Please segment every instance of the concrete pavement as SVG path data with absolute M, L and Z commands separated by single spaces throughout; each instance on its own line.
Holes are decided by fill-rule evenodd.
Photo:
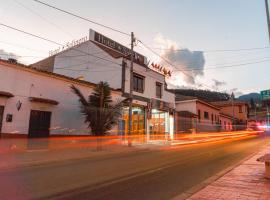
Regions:
M 241 200 L 270 200 L 270 179 L 265 178 L 264 171 L 265 173 L 265 168 L 264 164 L 255 160 L 265 154 L 270 153 L 270 145 L 266 147 L 266 148 L 242 163 L 240 165 L 233 169 L 217 180 L 213 182 L 200 191 L 188 198 L 188 200 Z

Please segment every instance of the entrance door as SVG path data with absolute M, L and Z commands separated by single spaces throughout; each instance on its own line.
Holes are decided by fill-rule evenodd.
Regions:
M 4 114 L 4 106 L 0 106 L 0 135 L 2 131 L 3 114 Z
M 31 138 L 40 138 L 49 137 L 50 131 L 49 132 L 51 117 L 51 112 L 41 111 L 35 110 L 31 110 L 30 117 L 29 128 L 29 132 L 28 136 Z

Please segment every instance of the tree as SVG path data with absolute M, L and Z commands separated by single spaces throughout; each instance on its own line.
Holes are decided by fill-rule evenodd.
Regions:
M 79 89 L 73 85 L 71 87 L 72 91 L 79 97 L 81 112 L 85 117 L 85 122 L 91 130 L 91 135 L 98 136 L 97 138 L 98 149 L 101 149 L 101 144 L 99 138 L 99 136 L 103 136 L 107 135 L 114 125 L 116 125 L 120 116 L 121 116 L 123 104 L 126 100 L 120 101 L 114 104 L 113 103 L 111 95 L 111 90 L 107 82 L 101 82 L 94 87 L 94 92 L 86 99 Z
M 254 110 L 256 106 L 256 105 L 253 98 L 251 98 L 250 101 L 250 105 L 252 110 Z

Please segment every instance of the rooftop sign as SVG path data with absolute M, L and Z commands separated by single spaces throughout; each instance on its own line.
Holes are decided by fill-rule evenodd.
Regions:
M 87 41 L 88 39 L 88 37 L 86 36 L 82 38 L 77 40 L 72 40 L 72 41 L 67 43 L 63 46 L 62 46 L 57 49 L 49 51 L 49 56 L 52 56 L 66 50 L 75 46 L 82 43 Z
M 89 39 L 112 49 L 117 52 L 123 54 L 123 56 L 127 56 L 131 55 L 131 49 L 130 49 L 119 43 L 97 32 L 93 30 L 90 30 Z M 136 61 L 140 64 L 146 64 L 146 60 L 145 56 L 142 55 L 136 52 L 134 52 L 134 59 L 135 63 Z

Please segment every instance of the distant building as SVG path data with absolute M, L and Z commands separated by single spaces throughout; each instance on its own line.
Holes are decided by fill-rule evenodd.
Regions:
M 249 113 L 248 107 L 248 103 L 242 101 L 236 100 L 232 100 L 234 101 L 228 100 L 230 101 L 222 101 L 212 102 L 210 103 L 220 108 L 221 112 L 229 116 L 234 117 L 234 122 L 236 130 L 242 130 L 247 128 L 248 116 L 248 111 Z
M 176 133 L 199 132 L 205 132 L 212 131 L 210 132 L 219 131 L 228 131 L 232 130 L 232 117 L 221 112 L 221 108 L 218 107 L 208 102 L 199 99 L 195 97 L 186 96 L 178 95 L 176 99 Z

